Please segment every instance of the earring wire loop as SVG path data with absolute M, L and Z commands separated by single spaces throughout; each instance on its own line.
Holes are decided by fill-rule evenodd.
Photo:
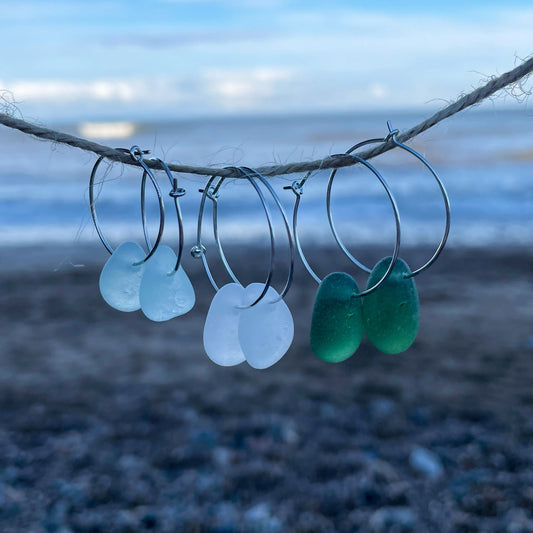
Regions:
M 209 198 L 215 206 L 218 200 L 218 192 L 222 184 L 226 178 L 220 176 L 214 188 L 213 183 L 218 176 L 214 175 L 209 179 L 204 189 L 201 190 L 202 196 L 199 209 L 197 231 L 197 242 L 191 251 L 193 257 L 201 257 L 203 265 L 209 280 L 216 291 L 220 290 L 210 270 L 206 257 L 206 249 L 202 243 L 202 225 L 206 199 Z M 252 176 L 241 170 L 242 173 L 254 188 L 259 197 L 268 222 L 270 238 L 270 266 L 263 290 L 259 296 L 250 304 L 241 308 L 250 308 L 257 304 L 266 294 L 271 284 L 274 270 L 275 250 L 275 237 L 270 213 L 264 195 Z M 218 232 L 218 211 L 214 206 L 213 213 L 213 228 L 215 236 L 217 250 L 226 270 L 234 282 L 242 286 L 234 274 L 225 256 L 220 240 Z M 232 166 L 231 170 L 236 170 Z
M 372 286 L 358 294 L 358 297 L 362 297 L 376 290 L 388 277 L 392 271 L 399 254 L 401 238 L 401 228 L 400 217 L 396 201 L 389 186 L 376 168 L 365 160 L 350 153 L 357 149 L 368 144 L 383 142 L 385 139 L 370 139 L 357 144 L 351 147 L 345 154 L 351 156 L 358 162 L 362 164 L 376 176 L 384 188 L 391 204 L 395 218 L 396 236 L 392 260 L 382 278 Z M 314 271 L 309 264 L 303 252 L 298 235 L 298 215 L 301 198 L 303 191 L 303 186 L 312 172 L 308 172 L 300 181 L 295 181 L 289 188 L 295 193 L 296 197 L 293 213 L 293 231 L 296 247 L 304 266 L 316 282 L 321 283 L 321 279 Z M 338 169 L 333 169 L 329 177 L 326 199 L 326 206 L 328 219 L 331 230 L 338 245 L 346 256 L 355 264 L 366 272 L 371 272 L 371 270 L 354 258 L 345 246 L 339 236 L 334 224 L 331 207 L 331 191 L 334 178 Z
M 400 221 L 400 217 L 395 199 L 387 183 L 376 168 L 365 160 L 351 153 L 366 145 L 384 142 L 384 139 L 369 139 L 356 144 L 346 151 L 345 155 L 350 155 L 374 174 L 383 186 L 391 203 L 395 217 L 396 227 L 396 240 L 393 255 L 394 260 L 391 264 L 391 272 L 399 251 L 401 234 Z M 327 188 L 326 201 L 326 206 L 328 221 L 333 235 L 338 245 L 346 256 L 357 266 L 369 274 L 372 269 L 366 266 L 355 258 L 344 245 L 336 229 L 333 219 L 331 205 L 331 194 L 334 177 L 337 175 L 337 169 L 333 169 L 330 174 Z
M 143 161 L 143 154 L 150 153 L 147 151 L 142 151 L 138 146 L 134 145 L 130 150 L 122 148 L 117 148 L 118 151 L 129 153 L 134 160 L 143 168 L 143 183 L 141 188 L 145 187 L 145 174 L 147 173 L 154 188 L 157 194 L 160 214 L 160 221 L 158 234 L 153 247 L 150 246 L 149 241 L 147 241 L 148 249 L 148 253 L 141 263 L 147 261 L 155 252 L 160 242 L 163 233 L 165 220 L 164 207 L 163 199 L 159 185 L 153 174 Z M 105 158 L 104 156 L 100 156 L 95 163 L 91 172 L 89 183 L 89 198 L 90 210 L 94 225 L 101 242 L 109 253 L 113 254 L 114 250 L 105 237 L 101 229 L 96 212 L 94 192 L 94 183 L 98 167 Z M 143 218 L 143 231 L 145 227 L 145 221 Z M 147 236 L 145 231 L 145 238 Z
M 397 138 L 398 130 L 392 128 L 390 121 L 386 121 L 389 131 L 386 141 L 391 140 L 395 145 L 411 154 L 424 164 L 432 174 L 438 185 L 443 198 L 445 209 L 445 226 L 442 238 L 437 248 L 429 260 L 423 265 L 404 277 L 408 278 L 414 277 L 431 266 L 437 259 L 440 254 L 443 250 L 447 241 L 449 234 L 451 222 L 451 214 L 449 197 L 443 183 L 430 163 L 420 154 L 411 148 L 400 142 Z
M 277 206 L 283 219 L 289 247 L 290 260 L 288 276 L 285 284 L 278 298 L 269 303 L 275 303 L 283 299 L 289 290 L 292 284 L 294 273 L 294 244 L 290 225 L 284 209 L 278 196 L 271 185 L 260 173 L 253 169 L 246 167 L 240 167 L 241 170 L 246 173 L 253 173 L 269 191 Z
M 178 225 L 178 241 L 179 243 L 176 264 L 170 274 L 177 272 L 181 262 L 184 244 L 184 235 L 183 220 L 178 198 L 185 195 L 185 190 L 178 187 L 177 178 L 173 177 L 171 172 L 166 163 L 160 159 L 156 158 L 166 173 L 172 187 L 172 188 L 168 195 L 173 199 L 177 217 Z M 147 171 L 146 173 L 146 169 L 143 173 L 141 188 L 141 209 L 143 229 L 145 241 L 149 249 L 151 248 L 150 240 L 147 229 L 147 224 L 145 206 L 145 192 Z
M 298 228 L 298 217 L 299 207 L 303 190 L 302 185 L 312 173 L 310 170 L 299 182 L 297 180 L 293 182 L 291 186 L 284 187 L 284 189 L 291 189 L 294 193 L 296 197 L 293 210 L 292 223 L 292 231 L 297 252 L 304 266 L 313 279 L 319 284 L 321 283 L 321 279 L 314 271 L 307 260 L 300 243 Z

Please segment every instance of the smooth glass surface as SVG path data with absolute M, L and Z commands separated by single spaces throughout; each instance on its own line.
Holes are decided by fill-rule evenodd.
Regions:
M 271 366 L 281 359 L 291 345 L 294 335 L 294 324 L 291 312 L 285 302 L 281 300 L 275 303 L 270 303 L 279 298 L 279 294 L 271 286 L 263 299 L 253 307 L 242 310 L 238 333 L 241 346 L 247 361 L 251 366 L 257 369 L 264 369 Z M 261 283 L 253 283 L 246 287 L 244 299 L 245 305 L 253 302 L 260 294 L 265 286 Z
M 140 309 L 139 291 L 145 264 L 142 262 L 147 255 L 144 251 L 136 242 L 125 242 L 117 247 L 104 266 L 99 279 L 99 286 L 102 297 L 110 306 L 118 310 L 126 312 L 131 312 Z
M 204 348 L 209 358 L 215 363 L 222 366 L 233 366 L 246 360 L 240 344 L 238 336 L 239 321 L 242 310 L 238 307 L 242 306 L 245 290 L 240 284 L 231 283 L 222 287 L 215 295 L 209 309 L 204 327 L 203 338 Z
M 411 346 L 417 335 L 419 324 L 419 300 L 415 282 L 413 278 L 405 278 L 405 275 L 411 272 L 407 264 L 402 259 L 398 259 L 389 277 L 376 291 L 364 297 L 363 306 L 363 320 L 365 331 L 369 339 L 380 351 L 391 354 L 396 354 L 404 351 Z M 374 268 L 369 277 L 367 287 L 371 286 L 380 280 L 390 264 L 391 258 L 389 257 L 381 260 Z
M 195 302 L 195 295 L 193 287 L 184 269 L 180 266 L 177 271 L 174 271 L 177 259 L 175 252 L 169 246 L 160 245 L 150 259 L 146 262 L 140 286 L 140 293 L 139 297 L 141 309 L 147 318 L 154 321 L 165 321 L 184 314 L 191 310 Z
M 354 279 L 346 273 L 338 272 L 330 274 L 323 279 L 317 292 L 312 318 L 310 336 L 311 347 L 316 356 L 327 362 L 340 362 L 350 357 L 359 347 L 363 333 L 362 310 L 362 299 L 358 296 L 360 292 Z

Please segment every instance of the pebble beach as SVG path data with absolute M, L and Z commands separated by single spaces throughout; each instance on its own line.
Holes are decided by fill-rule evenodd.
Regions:
M 393 356 L 381 354 L 366 339 L 353 357 L 341 364 L 326 364 L 314 356 L 309 347 L 309 326 L 317 284 L 298 266 L 294 283 L 286 299 L 295 319 L 295 339 L 288 353 L 272 369 L 257 371 L 244 364 L 227 369 L 214 365 L 202 351 L 202 328 L 213 293 L 199 262 L 187 258 L 186 268 L 196 291 L 197 304 L 189 314 L 165 323 L 152 323 L 139 312 L 121 313 L 108 307 L 98 293 L 98 275 L 107 257 L 100 247 L 2 248 L 0 272 L 0 532 L 44 533 L 171 532 L 247 533 L 450 532 L 533 532 L 533 305 L 533 254 L 526 248 L 448 248 L 433 267 L 417 279 L 421 308 L 420 334 L 408 352 Z M 230 252 L 246 278 L 265 277 L 261 254 Z M 321 273 L 331 268 L 330 250 L 310 247 L 306 255 Z M 412 247 L 404 252 L 408 261 L 420 265 L 430 250 Z M 360 255 L 371 262 L 383 252 L 367 247 Z

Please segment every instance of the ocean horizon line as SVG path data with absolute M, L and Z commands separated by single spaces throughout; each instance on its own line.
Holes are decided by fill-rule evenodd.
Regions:
M 384 124 L 389 117 L 395 117 L 420 116 L 420 120 L 427 118 L 446 105 L 445 104 L 425 107 L 419 106 L 410 108 L 370 109 L 348 109 L 340 110 L 336 109 L 281 111 L 262 112 L 258 111 L 249 112 L 205 113 L 176 114 L 166 115 L 159 113 L 149 115 L 143 114 L 136 117 L 122 113 L 91 114 L 86 116 L 82 115 L 56 119 L 44 117 L 25 116 L 25 119 L 43 121 L 58 126 L 72 127 L 81 123 L 118 122 L 129 122 L 140 126 L 159 125 L 167 125 L 171 126 L 182 123 L 222 122 L 227 121 L 246 122 L 259 120 L 264 122 L 277 121 L 311 119 L 330 119 L 334 118 L 345 119 L 349 117 L 368 118 L 384 117 Z M 533 114 L 533 109 L 525 109 L 523 104 L 515 105 L 493 106 L 489 108 L 482 106 L 470 108 L 466 112 L 455 116 L 452 120 L 463 117 L 469 114 L 492 116 L 498 114 L 510 116 L 515 115 Z

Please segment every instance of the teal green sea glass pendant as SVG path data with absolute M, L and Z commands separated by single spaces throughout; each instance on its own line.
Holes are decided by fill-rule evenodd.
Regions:
M 413 278 L 406 278 L 411 272 L 407 264 L 401 259 L 397 259 L 394 267 L 388 278 L 373 292 L 363 298 L 363 322 L 366 335 L 375 347 L 381 351 L 390 354 L 397 354 L 406 350 L 414 341 L 418 331 L 419 321 L 419 300 L 415 282 Z M 371 287 L 383 277 L 390 263 L 391 257 L 380 260 L 370 274 L 367 287 Z
M 330 274 L 323 279 L 317 292 L 312 318 L 310 337 L 311 347 L 316 356 L 327 362 L 340 362 L 350 357 L 356 351 L 360 344 L 363 332 L 362 313 L 362 304 L 358 287 L 354 279 L 346 273 L 338 272 Z

